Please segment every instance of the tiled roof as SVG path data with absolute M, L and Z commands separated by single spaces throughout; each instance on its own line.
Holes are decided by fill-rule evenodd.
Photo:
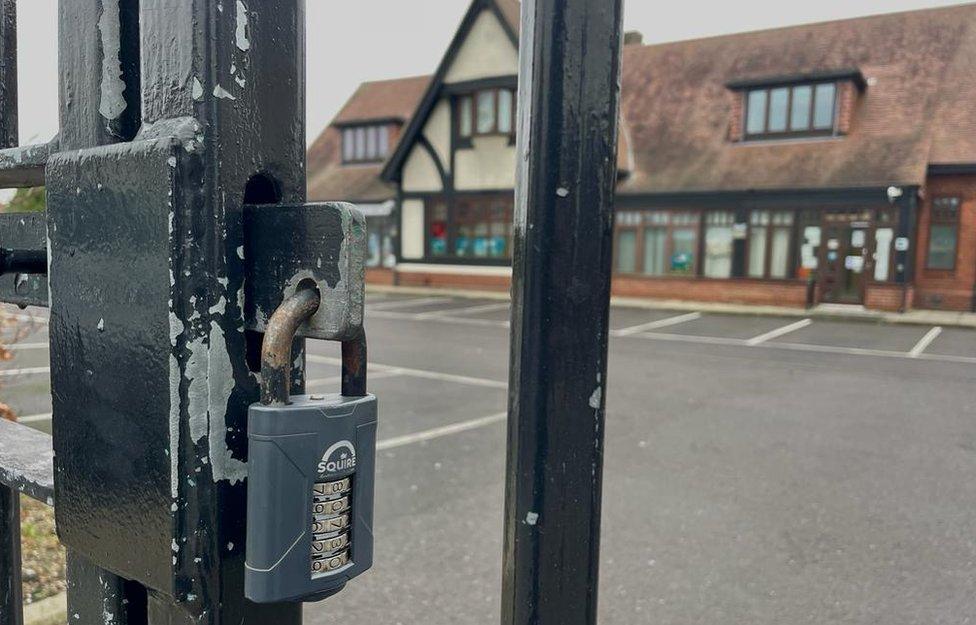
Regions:
M 404 124 L 408 122 L 416 109 L 430 81 L 429 75 L 400 79 L 363 83 L 327 128 L 310 146 L 307 157 L 309 199 L 315 201 L 339 200 L 361 202 L 378 202 L 395 197 L 395 187 L 382 181 L 379 176 L 383 164 L 365 165 L 341 165 L 341 135 L 337 125 L 376 120 L 401 120 Z
M 731 190 L 829 188 L 923 183 L 928 163 L 935 160 L 976 162 L 976 120 L 970 103 L 976 100 L 976 80 L 973 76 L 976 41 L 976 5 L 900 13 L 642 47 L 628 46 L 624 53 L 622 109 L 629 133 L 635 161 L 633 174 L 618 188 L 623 193 L 647 193 Z M 850 136 L 834 140 L 736 143 L 728 141 L 732 100 L 726 84 L 739 79 L 834 71 L 847 68 L 859 68 L 869 83 L 859 100 Z
M 928 164 L 976 164 L 976 116 L 972 113 L 976 92 L 976 4 L 953 6 L 647 46 L 624 47 L 620 168 L 625 176 L 617 188 L 621 194 L 669 193 L 859 187 L 923 184 Z M 729 140 L 733 97 L 727 85 L 735 81 L 790 75 L 809 75 L 858 69 L 868 83 L 857 103 L 849 136 L 833 139 L 735 143 Z M 309 188 L 312 199 L 380 200 L 394 197 L 394 189 L 379 180 L 380 167 L 338 167 L 338 132 L 330 127 L 309 150 Z M 431 78 L 425 77 L 364 84 L 334 121 L 340 124 L 372 118 L 410 118 Z M 518 28 L 518 0 L 496 0 L 505 19 Z

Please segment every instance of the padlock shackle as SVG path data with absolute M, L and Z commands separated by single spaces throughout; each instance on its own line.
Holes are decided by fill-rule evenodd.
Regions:
M 267 324 L 262 344 L 261 359 L 261 403 L 265 405 L 288 405 L 290 396 L 292 348 L 296 334 L 300 326 L 318 310 L 321 300 L 319 293 L 313 289 L 300 289 L 282 302 L 272 315 Z
M 296 334 L 301 325 L 317 311 L 321 303 L 321 297 L 315 289 L 301 289 L 281 303 L 268 322 L 262 344 L 261 375 L 261 403 L 265 405 L 289 405 L 290 395 L 292 348 Z M 365 397 L 367 380 L 367 346 L 365 332 L 362 327 L 356 337 L 342 342 L 342 395 L 346 397 Z

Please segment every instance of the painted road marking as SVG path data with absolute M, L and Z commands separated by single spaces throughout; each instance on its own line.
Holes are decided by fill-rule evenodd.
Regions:
M 803 320 L 787 325 L 750 339 L 746 343 L 750 346 L 757 346 L 772 340 L 802 329 L 808 327 L 813 323 L 811 319 L 803 319 Z
M 38 414 L 21 417 L 16 418 L 18 423 L 26 424 L 50 421 L 52 418 L 52 413 L 41 413 L 43 414 Z
M 395 320 L 414 321 L 432 321 L 462 325 L 505 328 L 509 328 L 509 322 L 505 321 L 473 318 L 442 316 L 418 318 L 417 314 L 401 313 L 390 311 L 372 311 L 368 314 L 374 318 Z
M 314 379 L 306 381 L 306 388 L 317 388 L 341 383 L 342 379 L 341 375 L 324 378 Z M 382 371 L 372 372 L 368 374 L 369 381 L 373 381 L 379 379 L 398 377 L 404 376 L 404 373 L 398 369 L 392 369 L 387 371 Z
M 497 303 L 481 305 L 423 313 L 415 314 L 414 318 L 419 320 L 426 319 L 433 319 L 458 315 L 471 314 L 476 314 L 484 312 L 490 312 L 508 309 L 510 305 L 507 301 L 503 303 Z
M 909 353 L 909 356 L 913 358 L 919 358 L 943 332 L 943 328 L 936 326 L 931 329 L 926 335 L 922 337 Z
M 390 438 L 377 442 L 376 449 L 382 451 L 435 439 L 485 427 L 497 423 L 503 422 L 508 418 L 505 412 L 435 428 L 413 434 Z
M 694 312 L 686 314 L 659 320 L 614 331 L 610 332 L 612 336 L 619 337 L 631 336 L 648 331 L 677 325 L 697 320 L 701 318 L 702 314 L 698 312 Z
M 778 343 L 768 342 L 757 345 L 751 346 L 745 340 L 729 338 L 655 333 L 635 334 L 633 338 L 671 342 L 710 344 L 783 350 L 788 351 L 799 351 L 888 358 L 909 359 L 929 361 L 968 364 L 976 364 L 976 357 L 955 356 L 936 354 L 922 354 L 914 358 L 908 353 L 900 351 L 877 350 L 862 348 L 794 343 Z
M 383 311 L 414 306 L 443 303 L 451 301 L 449 298 L 441 297 L 431 297 L 429 298 L 419 298 L 382 302 L 371 306 L 367 306 L 367 312 L 374 311 Z
M 10 351 L 44 350 L 49 349 L 49 343 L 14 343 L 6 346 L 6 348 Z
M 41 324 L 48 324 L 50 320 L 46 317 L 36 316 L 27 314 L 7 313 L 3 313 L 3 316 L 17 321 Z
M 44 374 L 50 372 L 50 367 L 33 367 L 31 368 L 12 369 L 4 370 L 0 370 L 0 377 L 7 377 L 24 376 Z
M 474 377 L 443 373 L 434 371 L 417 369 L 374 363 L 370 363 L 369 368 L 380 372 L 395 371 L 402 375 L 419 378 L 450 382 L 475 386 L 503 389 L 507 389 L 507 382 Z M 341 365 L 342 361 L 338 358 L 310 354 L 306 357 L 309 362 L 334 365 Z

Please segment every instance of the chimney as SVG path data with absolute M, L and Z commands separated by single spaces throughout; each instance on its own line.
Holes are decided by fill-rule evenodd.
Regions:
M 624 36 L 624 46 L 635 45 L 643 45 L 643 34 L 639 31 L 627 31 Z

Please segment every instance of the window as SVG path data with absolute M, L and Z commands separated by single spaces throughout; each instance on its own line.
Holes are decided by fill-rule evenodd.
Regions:
M 451 207 L 442 201 L 428 203 L 427 214 L 428 258 L 441 258 L 487 260 L 508 260 L 511 256 L 513 198 L 499 195 L 495 196 L 479 196 L 458 198 Z
M 616 213 L 615 271 L 622 273 L 639 274 L 649 276 L 678 275 L 692 275 L 696 273 L 696 262 L 698 240 L 699 216 L 696 212 L 666 211 L 626 211 Z
M 732 273 L 733 241 L 733 229 L 735 218 L 734 213 L 727 211 L 717 211 L 708 213 L 706 218 L 705 243 L 704 276 L 712 278 L 730 278 Z
M 750 216 L 750 228 L 748 240 L 748 276 L 752 278 L 763 278 L 784 279 L 790 276 L 791 243 L 793 235 L 794 214 L 790 211 L 753 210 Z M 812 257 L 812 269 L 816 268 L 816 260 L 812 250 L 801 248 L 801 254 L 806 253 Z M 815 245 L 819 245 L 819 230 L 808 233 L 810 239 L 818 239 Z M 801 245 L 810 245 L 805 241 Z
M 927 268 L 934 270 L 946 270 L 950 271 L 955 269 L 958 241 L 960 198 L 934 198 L 932 205 L 927 261 Z
M 389 128 L 384 125 L 365 126 L 347 127 L 342 130 L 342 157 L 344 163 L 365 163 L 382 162 L 389 154 Z
M 804 136 L 830 135 L 834 130 L 836 101 L 836 84 L 832 82 L 815 84 L 806 84 L 749 90 L 746 95 L 746 135 L 750 137 Z
M 457 99 L 457 110 L 456 114 L 458 135 L 465 139 L 481 135 L 510 135 L 514 133 L 515 115 L 515 104 L 514 91 L 509 89 L 491 89 L 477 92 L 474 96 L 463 96 Z

